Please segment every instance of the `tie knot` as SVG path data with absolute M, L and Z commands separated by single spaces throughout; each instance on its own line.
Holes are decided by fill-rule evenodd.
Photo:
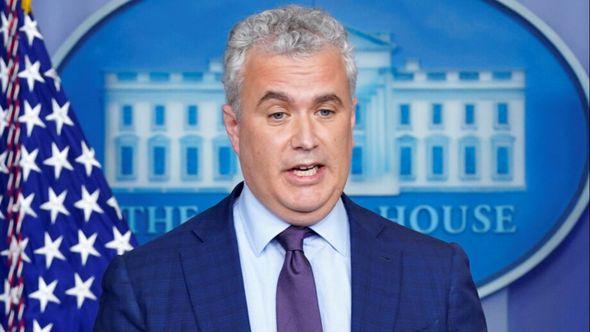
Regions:
M 307 227 L 290 226 L 278 235 L 276 238 L 286 251 L 303 250 L 303 239 L 313 233 L 313 230 Z

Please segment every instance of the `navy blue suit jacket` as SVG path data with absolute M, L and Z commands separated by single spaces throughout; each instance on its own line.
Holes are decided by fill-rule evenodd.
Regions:
M 242 190 L 241 184 L 223 201 L 158 239 L 113 260 L 103 278 L 103 290 L 95 331 L 249 331 L 250 327 L 232 211 L 233 203 Z M 422 235 L 383 218 L 357 205 L 343 195 L 350 223 L 351 251 L 352 331 L 486 331 L 485 321 L 476 289 L 471 277 L 466 256 L 459 247 Z

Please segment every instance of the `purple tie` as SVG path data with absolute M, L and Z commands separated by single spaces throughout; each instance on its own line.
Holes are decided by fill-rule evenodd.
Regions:
M 286 251 L 284 263 L 279 276 L 277 288 L 276 299 L 277 328 L 279 332 L 322 332 L 322 327 L 321 320 L 313 274 L 310 263 L 306 258 L 303 251 L 303 239 L 314 233 L 311 229 L 304 227 L 291 226 L 278 235 L 277 239 Z

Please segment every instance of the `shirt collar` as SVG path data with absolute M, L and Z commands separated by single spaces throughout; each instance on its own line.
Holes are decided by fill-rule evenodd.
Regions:
M 254 253 L 259 256 L 270 242 L 280 233 L 291 225 L 276 216 L 270 211 L 255 197 L 246 184 L 244 184 L 244 188 L 237 202 L 238 206 L 238 210 L 244 223 L 246 236 Z M 339 199 L 334 207 L 326 217 L 310 227 L 313 230 L 334 248 L 338 252 L 344 256 L 349 256 L 350 250 L 349 226 L 347 213 L 341 199 Z
M 326 217 L 310 227 L 314 231 L 333 247 L 337 252 L 346 257 L 348 257 L 350 252 L 350 237 L 348 217 L 343 203 L 341 199 L 339 199 L 334 207 Z

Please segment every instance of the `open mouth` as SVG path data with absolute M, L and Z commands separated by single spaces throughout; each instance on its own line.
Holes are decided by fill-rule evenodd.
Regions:
M 289 170 L 295 175 L 299 177 L 310 177 L 315 175 L 323 166 L 324 165 L 318 164 L 314 164 L 310 165 L 300 165 L 295 167 Z

